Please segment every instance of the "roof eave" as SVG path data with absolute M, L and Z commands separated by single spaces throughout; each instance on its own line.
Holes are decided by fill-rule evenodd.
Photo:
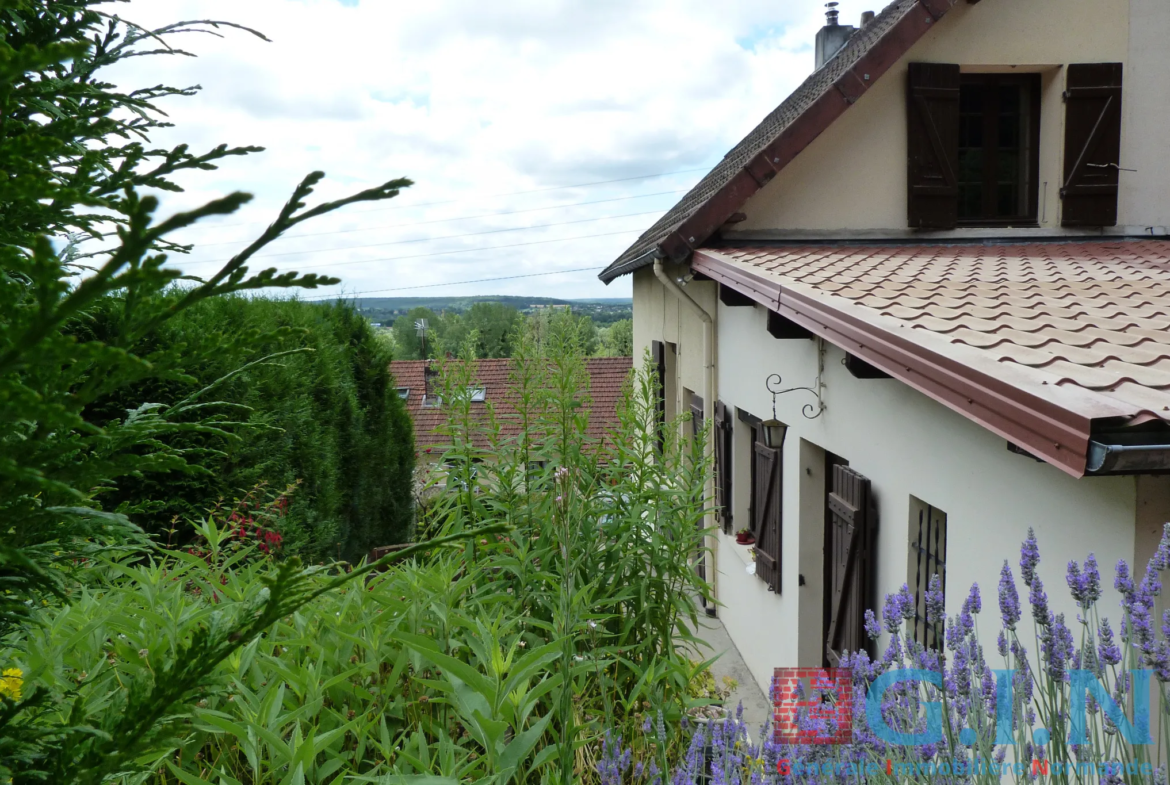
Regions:
M 1074 411 L 929 349 L 783 286 L 775 279 L 729 263 L 714 253 L 699 250 L 692 260 L 692 268 L 767 307 L 933 399 L 1075 477 L 1085 476 L 1093 418 L 1082 412 Z

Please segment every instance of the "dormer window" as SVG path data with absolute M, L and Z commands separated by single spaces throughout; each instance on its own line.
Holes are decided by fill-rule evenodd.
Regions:
M 958 224 L 972 226 L 1031 225 L 1037 224 L 1038 186 L 1038 160 L 1040 113 L 1040 78 L 1038 74 L 1010 75 L 988 74 L 965 74 L 961 76 L 959 98 L 958 191 Z
M 1041 78 L 1039 74 L 964 74 L 959 64 L 910 62 L 907 95 L 908 187 L 908 226 L 914 229 L 940 230 L 966 226 L 1016 227 L 1038 225 L 1039 157 L 1055 155 L 1057 151 L 1040 151 Z M 1064 178 L 1058 192 L 1062 203 L 1060 224 L 1067 227 L 1116 226 L 1121 149 L 1122 64 L 1070 64 L 1065 67 Z

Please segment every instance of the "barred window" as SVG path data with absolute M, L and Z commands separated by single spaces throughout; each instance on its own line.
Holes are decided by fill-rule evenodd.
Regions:
M 942 591 L 946 592 L 946 569 L 947 513 L 912 496 L 910 502 L 908 584 L 915 600 L 914 639 L 926 648 L 941 649 L 943 629 L 942 623 L 931 624 L 927 623 L 926 594 L 932 577 L 938 574 Z

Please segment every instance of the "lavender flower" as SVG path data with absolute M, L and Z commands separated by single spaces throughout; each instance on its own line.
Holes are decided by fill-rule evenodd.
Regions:
M 899 595 L 887 593 L 882 613 L 883 623 L 886 631 L 892 635 L 897 633 L 902 623 L 901 612 L 901 604 Z
M 968 597 L 965 601 L 963 607 L 963 612 L 978 615 L 981 610 L 981 598 L 977 582 L 973 583 Z
M 1035 573 L 1036 567 L 1040 560 L 1040 555 L 1037 542 L 1032 528 L 1030 527 L 1028 531 L 1028 536 L 1021 548 L 1021 554 L 1020 565 L 1022 578 L 1026 586 L 1031 587 Z
M 1079 606 L 1087 610 L 1093 605 L 1100 596 L 1101 591 L 1099 570 L 1094 555 L 1090 553 L 1084 564 L 1083 571 L 1075 560 L 1069 562 L 1067 567 L 1066 580 L 1072 596 Z
M 999 587 L 999 604 L 1004 627 L 1009 630 L 1014 630 L 1016 624 L 1021 618 L 1020 602 L 1010 567 L 1006 559 L 1001 572 Z
M 623 750 L 620 735 L 614 740 L 608 731 L 602 743 L 602 753 L 595 766 L 601 785 L 622 785 L 624 774 L 629 768 L 632 756 L 632 750 L 628 749 Z
M 1128 564 L 1123 560 L 1119 560 L 1115 569 L 1115 579 L 1114 586 L 1117 591 L 1122 594 L 1124 599 L 1128 599 L 1133 593 L 1135 588 L 1132 580 L 1130 576 Z
M 866 609 L 864 616 L 864 627 L 868 637 L 874 640 L 878 639 L 881 633 L 881 629 L 875 617 L 874 612 L 870 609 Z
M 997 648 L 1001 656 L 1006 657 L 1008 653 L 1008 643 L 1005 631 L 1001 630 L 997 639 Z
M 1149 569 L 1153 570 L 1162 571 L 1170 569 L 1170 523 L 1165 523 L 1163 531 L 1163 535 L 1155 554 L 1149 563 Z
M 1066 679 L 1068 661 L 1072 656 L 1075 646 L 1072 634 L 1064 624 L 1064 614 L 1057 614 L 1052 621 L 1051 628 L 1043 638 L 1041 646 L 1043 655 L 1048 667 L 1050 678 L 1057 682 L 1062 682 Z
M 1042 627 L 1048 627 L 1052 622 L 1052 615 L 1048 607 L 1047 595 L 1044 591 L 1042 581 L 1039 576 L 1032 573 L 1031 588 L 1029 600 L 1032 608 L 1032 614 L 1036 624 Z
M 1118 665 L 1121 661 L 1121 651 L 1114 641 L 1114 635 L 1107 618 L 1100 623 L 1098 630 L 1099 639 L 1098 646 L 1098 656 L 1102 665 Z
M 904 583 L 898 592 L 897 599 L 900 613 L 903 620 L 909 620 L 914 619 L 916 612 L 915 601 L 913 596 L 909 590 L 908 585 Z
M 925 597 L 928 624 L 935 624 L 944 619 L 945 613 L 945 598 L 941 586 L 941 581 L 940 576 L 936 573 L 931 577 Z

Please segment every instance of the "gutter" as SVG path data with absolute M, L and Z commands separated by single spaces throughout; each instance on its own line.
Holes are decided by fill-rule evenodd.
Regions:
M 703 365 L 704 369 L 703 416 L 709 430 L 704 446 L 704 459 L 710 467 L 714 462 L 714 406 L 716 391 L 715 352 L 715 325 L 713 317 L 678 285 L 665 271 L 660 252 L 655 252 L 653 268 L 656 277 L 676 298 L 702 321 L 704 333 Z M 712 534 L 706 538 L 710 556 L 703 556 L 707 561 L 706 573 L 712 586 L 713 593 L 718 600 L 718 581 L 717 560 L 718 538 Z M 704 527 L 710 529 L 714 527 L 714 509 L 715 489 L 713 472 L 709 472 L 706 482 L 705 494 L 710 512 L 705 517 Z
M 1086 472 L 1093 475 L 1162 473 L 1170 471 L 1170 444 L 1145 444 L 1131 445 L 1107 444 L 1092 440 L 1089 443 Z

